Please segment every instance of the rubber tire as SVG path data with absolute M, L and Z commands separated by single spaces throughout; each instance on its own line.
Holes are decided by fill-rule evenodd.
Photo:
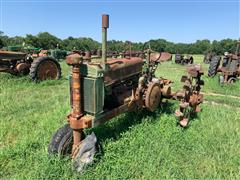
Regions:
M 61 67 L 58 61 L 52 57 L 46 56 L 42 56 L 44 57 L 40 57 L 34 60 L 31 65 L 30 69 L 30 73 L 29 74 L 31 79 L 36 82 L 40 80 L 38 78 L 37 76 L 38 68 L 40 64 L 47 60 L 50 61 L 54 62 L 56 64 L 58 71 L 58 75 L 57 80 L 61 78 Z
M 79 150 L 73 160 L 73 165 L 74 169 L 78 172 L 83 172 L 81 171 L 85 170 L 88 165 L 93 163 L 94 161 L 94 157 L 98 151 L 98 142 L 95 134 L 93 132 L 92 134 L 87 136 L 82 142 L 80 145 Z M 90 153 L 91 155 L 91 157 L 88 162 L 82 162 L 81 160 L 85 155 L 86 157 L 86 152 L 88 155 L 87 157 L 89 158 Z
M 65 140 L 70 136 L 68 135 L 72 134 L 72 130 L 69 125 L 70 124 L 67 124 L 65 125 L 61 128 L 57 130 L 53 136 L 51 141 L 48 147 L 48 151 L 49 155 L 58 154 L 60 152 L 61 148 L 60 146 L 63 146 L 63 140 Z M 61 155 L 63 155 L 62 153 Z
M 219 56 L 214 56 L 211 61 L 209 66 L 208 75 L 209 77 L 213 77 L 217 74 L 217 70 L 219 66 L 221 59 Z
M 192 64 L 194 63 L 194 60 L 192 56 L 191 56 L 189 60 L 189 63 Z
M 228 83 L 233 84 L 231 83 L 235 83 L 238 79 L 234 77 L 230 77 L 228 80 Z

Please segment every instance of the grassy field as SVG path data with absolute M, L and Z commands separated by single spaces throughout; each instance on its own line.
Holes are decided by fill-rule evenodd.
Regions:
M 177 126 L 177 120 L 174 115 L 174 111 L 178 106 L 178 102 L 170 101 L 165 101 L 156 113 L 147 113 L 143 111 L 136 113 L 125 113 L 105 124 L 89 131 L 94 131 L 101 142 L 103 149 L 103 153 L 90 168 L 81 174 L 72 171 L 71 160 L 67 158 L 62 159 L 58 157 L 48 158 L 47 148 L 53 133 L 60 127 L 66 123 L 66 115 L 70 112 L 69 99 L 69 90 L 67 77 L 70 69 L 62 61 L 63 77 L 61 81 L 47 81 L 37 84 L 32 83 L 27 77 L 15 77 L 4 73 L 0 73 L 0 179 L 65 179 L 69 178 L 96 179 L 240 179 L 240 82 L 233 85 L 221 87 L 218 84 L 218 78 L 210 78 L 206 77 L 208 65 L 204 65 L 205 73 L 204 79 L 206 84 L 202 91 L 206 93 L 205 102 L 202 106 L 203 110 L 190 124 L 189 128 L 183 130 Z M 157 71 L 157 75 L 171 79 L 175 81 L 173 89 L 181 88 L 180 78 L 182 74 L 186 73 L 184 66 L 177 65 L 172 62 L 168 62 L 160 65 Z M 195 60 L 200 63 L 203 57 L 196 55 Z M 214 96 L 210 93 L 220 94 L 223 96 Z

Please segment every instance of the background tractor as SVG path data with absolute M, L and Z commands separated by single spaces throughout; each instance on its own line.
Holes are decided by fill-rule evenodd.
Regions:
M 233 83 L 237 81 L 239 76 L 240 76 L 240 56 L 239 49 L 240 41 L 237 42 L 237 47 L 235 53 L 231 53 L 225 52 L 222 63 L 222 64 L 220 67 L 221 58 L 222 60 L 221 56 L 213 56 L 209 66 L 208 75 L 209 77 L 213 77 L 218 73 L 216 72 L 221 72 L 221 74 L 219 77 L 219 82 L 221 85 L 225 83 Z
M 54 58 L 59 61 L 62 59 L 65 59 L 67 55 L 71 53 L 70 51 L 66 51 L 66 50 L 59 49 L 59 45 L 57 43 L 57 47 L 55 49 L 45 50 L 41 48 L 31 47 L 33 46 L 26 46 L 24 43 L 23 45 L 19 45 L 3 47 L 2 50 L 12 51 L 17 52 L 22 52 L 27 54 L 31 54 L 31 56 L 35 58 L 45 56 L 50 56 Z
M 205 53 L 204 56 L 203 62 L 206 64 L 209 64 L 214 56 L 216 56 L 216 54 L 214 52 L 210 51 L 209 51 Z
M 176 53 L 178 54 L 175 54 L 175 63 L 178 64 L 185 65 L 189 64 L 193 64 L 194 62 L 193 56 L 191 55 L 187 55 L 185 56 L 181 54 Z
M 32 80 L 36 81 L 40 81 L 48 79 L 59 79 L 61 76 L 61 69 L 60 65 L 57 60 L 52 57 L 48 56 L 36 57 L 36 58 L 30 54 L 21 52 L 8 51 L 4 51 L 0 50 L 0 72 L 5 72 L 10 73 L 14 75 L 25 75 L 29 74 Z
M 134 57 L 130 56 L 107 59 L 107 29 L 109 26 L 109 15 L 102 15 L 102 59 L 93 62 L 91 56 L 82 55 L 77 53 L 67 56 L 66 61 L 68 65 L 72 66 L 70 82 L 70 91 L 71 113 L 67 116 L 68 124 L 57 130 L 53 136 L 48 148 L 49 154 L 72 155 L 74 168 L 78 171 L 82 171 L 87 165 L 93 162 L 94 156 L 97 150 L 96 144 L 97 138 L 94 133 L 85 137 L 83 129 L 95 127 L 117 116 L 122 113 L 130 111 L 137 111 L 143 109 L 153 112 L 159 107 L 163 98 L 176 99 L 180 101 L 180 106 L 175 115 L 179 118 L 179 124 L 184 127 L 188 125 L 189 120 L 191 113 L 200 112 L 199 104 L 203 101 L 203 97 L 200 93 L 202 83 L 201 76 L 203 73 L 201 67 L 197 65 L 189 66 L 187 70 L 188 76 L 183 76 L 181 80 L 184 83 L 182 91 L 174 92 L 171 91 L 171 81 L 164 78 L 155 76 L 155 71 L 158 65 L 161 54 L 148 49 L 143 50 L 139 55 Z M 154 57 L 150 55 L 154 53 Z

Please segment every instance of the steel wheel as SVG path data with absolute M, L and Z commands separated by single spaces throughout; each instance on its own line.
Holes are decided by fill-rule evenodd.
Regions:
M 40 81 L 42 80 L 49 79 L 57 79 L 58 75 L 58 70 L 56 64 L 51 61 L 45 61 L 39 65 L 38 69 L 37 76 Z
M 146 92 L 145 105 L 148 110 L 152 111 L 156 110 L 160 103 L 161 97 L 161 93 L 160 88 L 158 84 L 159 83 L 151 83 L 148 88 Z
M 31 78 L 35 81 L 42 81 L 48 79 L 59 79 L 61 76 L 61 69 L 59 64 L 54 58 L 45 56 L 47 57 L 42 57 L 35 59 L 31 65 L 30 72 L 30 74 Z

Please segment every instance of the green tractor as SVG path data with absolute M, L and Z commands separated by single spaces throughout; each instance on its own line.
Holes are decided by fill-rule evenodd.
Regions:
M 217 73 L 217 72 L 221 72 L 221 74 L 219 77 L 219 82 L 222 86 L 225 83 L 231 84 L 237 81 L 239 76 L 240 76 L 240 56 L 239 49 L 240 41 L 237 42 L 237 47 L 235 53 L 231 53 L 225 52 L 224 55 L 221 67 L 220 65 L 221 61 L 221 56 L 213 56 L 211 60 L 208 72 L 208 76 L 210 77 L 214 77 Z
M 179 124 L 184 127 L 188 125 L 190 114 L 198 112 L 201 110 L 199 106 L 203 101 L 203 95 L 200 93 L 201 87 L 204 83 L 201 79 L 203 72 L 200 66 L 194 65 L 187 68 L 188 76 L 182 76 L 181 82 L 184 84 L 182 90 L 177 92 L 171 92 L 171 85 L 172 81 L 164 78 L 155 76 L 155 71 L 159 63 L 161 53 L 154 52 L 150 48 L 144 50 L 137 56 L 131 56 L 111 58 L 107 59 L 107 29 L 109 26 L 109 15 L 102 15 L 102 56 L 99 60 L 92 61 L 91 56 L 79 53 L 72 54 L 66 57 L 66 61 L 68 65 L 72 66 L 70 81 L 70 96 L 71 112 L 67 117 L 68 123 L 55 132 L 49 145 L 48 150 L 50 155 L 58 154 L 63 156 L 68 155 L 72 156 L 74 168 L 78 171 L 81 171 L 94 160 L 94 156 L 97 150 L 97 138 L 94 133 L 84 136 L 84 129 L 95 127 L 108 121 L 122 113 L 130 111 L 138 111 L 142 109 L 153 112 L 160 106 L 163 98 L 179 100 L 181 105 L 175 114 L 179 120 Z M 154 56 L 150 56 L 153 52 Z
M 57 60 L 50 56 L 34 57 L 34 54 L 29 54 L 26 52 L 18 52 L 12 51 L 0 50 L 0 72 L 6 72 L 15 75 L 25 75 L 29 74 L 32 80 L 35 81 L 40 81 L 48 79 L 60 79 L 61 75 L 61 69 L 60 65 Z M 40 51 L 35 51 L 38 52 Z

